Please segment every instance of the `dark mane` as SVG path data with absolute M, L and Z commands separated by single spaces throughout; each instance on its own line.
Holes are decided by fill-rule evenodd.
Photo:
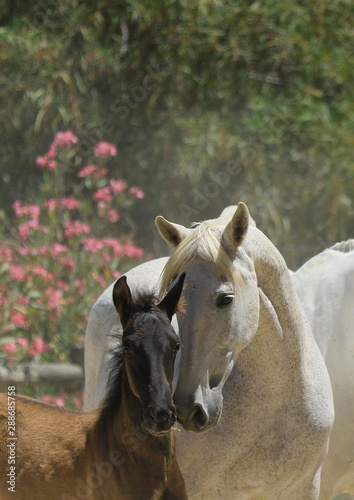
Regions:
M 121 401 L 121 387 L 123 371 L 122 333 L 122 332 L 112 335 L 116 342 L 116 346 L 110 350 L 111 358 L 108 367 L 109 371 L 108 380 L 108 389 L 106 394 L 101 403 L 103 410 L 110 410 L 119 408 Z M 132 306 L 132 313 L 134 314 L 146 312 L 155 309 L 159 301 L 157 296 L 151 290 L 140 290 L 134 294 Z
M 154 292 L 148 290 L 142 291 L 141 290 L 137 292 L 133 298 L 132 311 L 133 315 L 140 312 L 146 312 L 152 309 L 154 309 L 159 302 L 158 298 Z
M 108 367 L 109 371 L 108 378 L 108 389 L 106 394 L 101 403 L 103 410 L 108 410 L 115 409 L 119 408 L 121 401 L 121 393 L 120 389 L 122 381 L 123 369 L 123 359 L 122 342 L 122 338 L 121 334 L 116 334 L 111 336 L 117 341 L 117 345 L 112 349 L 110 350 L 111 358 Z

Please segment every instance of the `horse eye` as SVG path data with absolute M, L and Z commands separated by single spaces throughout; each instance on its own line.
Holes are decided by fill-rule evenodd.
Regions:
M 230 304 L 233 300 L 234 296 L 230 294 L 224 294 L 220 296 L 219 296 L 217 300 L 217 306 L 220 307 L 226 306 Z
M 123 350 L 126 355 L 128 355 L 132 354 L 133 350 L 132 352 L 132 348 L 126 345 L 124 347 L 123 345 Z
M 180 349 L 180 343 L 179 343 L 177 344 L 176 344 L 175 348 L 175 352 L 178 352 Z

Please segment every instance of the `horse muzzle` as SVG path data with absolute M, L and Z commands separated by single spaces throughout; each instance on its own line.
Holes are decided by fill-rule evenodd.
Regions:
M 210 392 L 209 390 L 208 398 L 203 397 L 201 390 L 197 390 L 193 397 L 194 398 L 187 398 L 179 397 L 178 392 L 174 397 L 177 410 L 178 420 L 186 431 L 201 433 L 205 432 L 218 423 L 222 409 L 222 395 Z
M 149 433 L 155 436 L 163 436 L 169 434 L 171 430 L 171 428 L 175 423 L 177 419 L 175 406 L 165 409 L 160 408 L 156 407 L 149 407 L 144 415 L 144 426 Z

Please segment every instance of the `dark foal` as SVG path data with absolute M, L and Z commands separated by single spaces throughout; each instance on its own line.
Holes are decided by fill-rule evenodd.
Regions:
M 16 427 L 15 493 L 9 490 L 8 437 L 7 419 L 8 401 L 7 395 L 0 395 L 0 500 L 187 500 L 184 482 L 175 457 L 175 437 L 171 429 L 177 418 L 171 390 L 175 357 L 180 344 L 170 322 L 177 308 L 183 286 L 184 273 L 158 306 L 152 294 L 142 293 L 134 301 L 124 276 L 114 286 L 113 301 L 121 319 L 123 330 L 123 353 L 113 355 L 114 368 L 110 382 L 109 391 L 102 408 L 86 413 L 73 412 L 57 408 L 20 396 L 15 398 Z

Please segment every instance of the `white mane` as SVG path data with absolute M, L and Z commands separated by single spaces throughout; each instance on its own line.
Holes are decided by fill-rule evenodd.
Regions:
M 227 279 L 232 282 L 237 279 L 241 280 L 241 277 L 233 266 L 232 261 L 220 242 L 223 231 L 226 225 L 231 219 L 237 207 L 231 207 L 227 207 L 217 219 L 212 219 L 193 225 L 193 231 L 187 236 L 182 241 L 173 251 L 163 270 L 160 291 L 161 295 L 165 293 L 172 280 L 176 278 L 181 269 L 198 256 L 202 259 L 214 263 L 216 268 L 216 273 L 221 281 Z

